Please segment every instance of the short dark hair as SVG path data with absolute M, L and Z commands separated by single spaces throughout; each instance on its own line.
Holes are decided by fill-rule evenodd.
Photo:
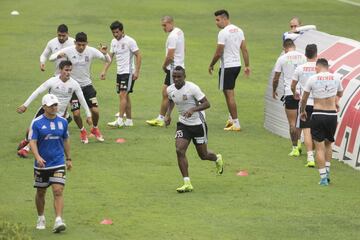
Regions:
M 57 32 L 64 33 L 68 33 L 68 27 L 64 24 L 60 24 L 57 29 Z
M 308 44 L 306 47 L 305 52 L 305 56 L 310 59 L 314 58 L 317 54 L 317 45 L 315 44 Z
M 114 21 L 110 26 L 111 31 L 112 30 L 119 29 L 121 31 L 123 31 L 123 25 L 122 23 L 118 21 Z
M 214 13 L 215 16 L 221 16 L 221 15 L 227 18 L 228 20 L 230 17 L 228 11 L 224 9 L 220 10 L 219 10 Z
M 87 37 L 86 33 L 82 32 L 80 32 L 76 34 L 75 38 L 76 42 L 87 42 Z
M 324 58 L 319 58 L 316 63 L 316 65 L 320 65 L 327 68 L 329 67 L 328 61 Z
M 283 43 L 283 48 L 289 49 L 287 48 L 295 47 L 295 45 L 293 41 L 294 40 L 289 39 L 285 39 Z
M 59 65 L 59 68 L 62 69 L 66 66 L 72 66 L 72 62 L 68 60 L 63 60 L 65 61 L 61 61 Z
M 185 77 L 185 69 L 181 66 L 176 66 L 174 69 L 174 71 L 181 71 L 184 75 Z

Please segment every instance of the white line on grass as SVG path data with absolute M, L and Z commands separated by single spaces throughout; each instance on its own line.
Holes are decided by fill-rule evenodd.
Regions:
M 360 3 L 355 2 L 347 0 L 337 0 L 340 2 L 346 3 L 351 5 L 358 6 L 360 7 Z

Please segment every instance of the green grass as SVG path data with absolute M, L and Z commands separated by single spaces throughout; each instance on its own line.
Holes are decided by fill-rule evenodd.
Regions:
M 27 233 L 35 239 L 168 239 L 358 239 L 360 234 L 359 185 L 360 173 L 341 163 L 334 162 L 332 166 L 332 185 L 326 189 L 317 186 L 318 176 L 317 170 L 304 168 L 305 156 L 295 159 L 287 157 L 289 141 L 267 132 L 263 127 L 264 94 L 270 71 L 281 49 L 281 36 L 288 28 L 288 20 L 295 15 L 301 16 L 305 24 L 316 24 L 319 29 L 332 34 L 360 40 L 360 34 L 356 27 L 360 25 L 359 8 L 336 1 L 244 1 L 147 1 L 143 0 L 123 1 L 21 1 L 1 0 L 0 7 L 0 79 L 2 88 L 0 121 L 2 128 L 0 144 L 0 220 L 21 224 L 27 227 Z M 64 217 L 69 229 L 60 236 L 50 233 L 53 222 L 52 195 L 48 192 L 46 208 L 47 230 L 39 232 L 34 229 L 36 218 L 32 172 L 33 159 L 18 159 L 15 149 L 39 104 L 40 99 L 33 103 L 25 114 L 19 115 L 14 111 L 35 88 L 52 74 L 52 64 L 48 63 L 46 73 L 39 72 L 39 56 L 47 41 L 55 35 L 57 24 L 68 23 L 72 37 L 79 31 L 87 32 L 90 45 L 97 46 L 98 42 L 110 43 L 112 36 L 108 26 L 115 18 L 124 22 L 126 33 L 136 39 L 143 55 L 143 62 L 140 78 L 136 84 L 132 99 L 135 128 L 120 130 L 106 129 L 106 122 L 112 121 L 118 105 L 114 84 L 115 65 L 110 69 L 107 81 L 100 81 L 98 75 L 103 65 L 99 61 L 93 65 L 93 80 L 98 93 L 101 115 L 100 126 L 107 141 L 101 144 L 92 141 L 87 145 L 80 145 L 75 124 L 71 124 L 73 169 L 68 175 L 65 196 Z M 173 15 L 178 26 L 184 30 L 186 39 L 186 57 L 187 79 L 197 83 L 206 94 L 212 106 L 207 112 L 209 131 L 209 148 L 222 153 L 226 163 L 225 174 L 220 177 L 215 175 L 215 167 L 212 163 L 200 161 L 191 145 L 187 154 L 190 166 L 190 175 L 195 189 L 193 193 L 180 195 L 174 191 L 182 182 L 177 165 L 173 138 L 175 130 L 176 113 L 171 127 L 162 129 L 145 126 L 145 120 L 155 117 L 159 108 L 161 86 L 164 76 L 161 70 L 166 35 L 160 27 L 160 17 L 167 14 Z M 237 83 L 236 94 L 243 133 L 226 133 L 222 130 L 227 112 L 223 96 L 217 89 L 217 78 L 207 74 L 207 68 L 215 49 L 217 32 L 212 13 L 219 8 L 227 8 L 230 12 L 232 21 L 244 30 L 248 45 L 253 73 L 248 80 L 241 75 Z M 111 218 L 114 223 L 111 227 L 99 224 L 103 218 Z M 247 169 L 249 177 L 236 177 L 237 171 Z M 128 141 L 123 144 L 114 143 L 120 136 Z M 21 14 L 15 17 L 8 14 L 16 8 Z

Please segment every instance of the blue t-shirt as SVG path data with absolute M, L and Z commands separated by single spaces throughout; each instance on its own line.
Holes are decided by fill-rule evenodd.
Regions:
M 50 169 L 65 166 L 64 155 L 64 146 L 63 141 L 69 137 L 68 132 L 68 125 L 67 120 L 61 117 L 57 116 L 53 119 L 49 119 L 44 116 L 46 115 L 41 115 L 33 120 L 30 127 L 29 138 L 31 140 L 37 140 L 38 151 L 41 157 L 46 161 L 45 168 L 40 169 Z M 38 168 L 36 159 L 33 168 Z

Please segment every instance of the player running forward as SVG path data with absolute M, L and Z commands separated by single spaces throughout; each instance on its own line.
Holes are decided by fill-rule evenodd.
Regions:
M 107 71 L 111 64 L 114 57 L 116 57 L 117 71 L 116 90 L 119 95 L 119 115 L 116 120 L 107 124 L 108 126 L 120 128 L 126 126 L 133 126 L 131 107 L 130 93 L 132 93 L 135 82 L 138 79 L 140 70 L 141 62 L 141 56 L 140 51 L 135 40 L 129 36 L 125 34 L 123 24 L 118 21 L 114 21 L 110 26 L 114 38 L 111 42 L 110 53 L 111 58 L 111 62 L 105 64 L 104 68 L 101 74 L 101 79 L 105 80 L 106 75 Z M 135 55 L 136 62 L 135 69 L 134 66 L 134 57 Z
M 301 65 L 296 68 L 293 76 L 291 85 L 291 89 L 293 93 L 294 99 L 298 100 L 299 95 L 301 97 L 305 87 L 306 83 L 310 77 L 316 74 L 316 70 L 315 69 L 316 65 L 317 53 L 317 48 L 316 44 L 310 44 L 306 46 L 305 53 L 306 58 L 307 56 L 307 62 Z M 311 116 L 313 109 L 313 104 L 314 100 L 313 99 L 312 94 L 310 94 L 306 106 L 307 117 L 306 121 L 302 121 L 299 114 L 297 120 L 297 128 L 302 129 L 304 136 L 304 141 L 307 151 L 307 162 L 306 167 L 314 167 L 315 163 L 313 153 L 313 143 L 310 130 L 311 124 Z M 300 92 L 296 92 L 297 83 L 300 87 Z
M 329 66 L 327 60 L 323 58 L 317 60 L 316 65 L 316 70 L 317 74 L 309 78 L 305 86 L 301 102 L 301 106 L 300 110 L 303 121 L 307 118 L 306 107 L 309 96 L 312 94 L 314 101 L 314 106 L 311 123 L 311 132 L 315 145 L 317 166 L 320 174 L 320 180 L 319 184 L 326 187 L 330 181 L 330 162 L 332 158 L 332 142 L 334 142 L 334 135 L 336 131 L 337 123 L 337 113 L 339 110 L 338 99 L 342 96 L 343 90 L 339 76 L 333 74 L 328 71 Z
M 45 197 L 47 188 L 51 185 L 54 199 L 55 221 L 53 229 L 54 234 L 65 230 L 66 226 L 62 218 L 64 203 L 63 192 L 66 179 L 66 169 L 69 170 L 73 167 L 70 155 L 70 146 L 67 120 L 57 115 L 59 101 L 55 95 L 51 94 L 46 94 L 42 99 L 42 107 L 45 111 L 41 115 L 32 121 L 29 134 L 30 143 L 33 154 L 35 158 L 34 165 L 34 186 L 37 190 L 36 191 L 35 201 L 38 215 L 36 229 L 41 230 L 46 229 L 45 214 L 44 216 L 45 206 Z
M 217 173 L 222 175 L 224 166 L 221 154 L 215 154 L 207 148 L 207 127 L 203 110 L 208 109 L 210 105 L 204 94 L 198 86 L 191 82 L 185 81 L 185 70 L 180 66 L 176 66 L 172 75 L 174 83 L 167 88 L 167 93 L 169 100 L 168 109 L 165 118 L 165 123 L 167 127 L 171 121 L 171 113 L 175 105 L 177 106 L 179 114 L 179 121 L 177 124 L 175 139 L 176 150 L 179 168 L 183 177 L 184 185 L 175 190 L 180 193 L 193 191 L 193 187 L 190 181 L 188 170 L 188 163 L 186 155 L 186 152 L 191 140 L 193 141 L 199 156 L 202 160 L 214 161 L 216 164 Z
M 234 89 L 236 80 L 241 69 L 241 63 L 240 54 L 243 58 L 245 67 L 244 72 L 246 76 L 250 76 L 249 56 L 243 31 L 239 28 L 231 23 L 229 17 L 229 13 L 225 10 L 219 10 L 214 13 L 217 27 L 221 29 L 218 34 L 218 38 L 216 50 L 208 69 L 209 73 L 212 74 L 215 65 L 220 58 L 221 62 L 221 66 L 219 70 L 219 89 L 223 92 L 229 112 L 229 116 L 224 129 L 226 131 L 240 131 L 241 129 L 240 122 L 238 118 L 237 108 Z
M 79 83 L 83 92 L 87 104 L 91 111 L 92 115 L 93 126 L 91 129 L 91 133 L 96 137 L 98 141 L 105 141 L 98 127 L 99 116 L 98 103 L 96 96 L 97 93 L 92 84 L 90 69 L 93 60 L 97 58 L 109 63 L 111 60 L 110 56 L 108 55 L 106 46 L 100 46 L 100 51 L 92 47 L 88 46 L 87 36 L 84 32 L 76 33 L 75 41 L 75 45 L 64 49 L 51 55 L 49 59 L 51 61 L 55 61 L 56 59 L 65 57 L 72 62 L 73 66 L 71 77 Z M 88 143 L 87 131 L 83 125 L 82 119 L 80 113 L 80 102 L 76 95 L 73 95 L 71 102 L 71 111 L 73 112 L 74 120 L 80 129 L 80 138 L 83 143 Z
M 285 54 L 278 58 L 274 69 L 275 73 L 273 79 L 273 99 L 276 100 L 278 95 L 276 91 L 278 86 L 280 75 L 283 74 L 284 84 L 284 94 L 281 100 L 284 100 L 285 110 L 286 115 L 288 120 L 289 128 L 290 135 L 292 144 L 292 150 L 288 155 L 297 157 L 300 156 L 301 147 L 300 134 L 300 129 L 296 129 L 296 123 L 298 111 L 299 104 L 299 100 L 294 98 L 291 88 L 292 77 L 297 66 L 304 64 L 306 61 L 306 57 L 301 53 L 296 51 L 295 43 L 290 39 L 286 39 L 283 44 L 283 47 Z
M 49 79 L 39 86 L 30 96 L 25 102 L 25 103 L 17 108 L 17 113 L 24 113 L 27 109 L 31 102 L 35 100 L 39 95 L 45 92 L 48 92 L 55 95 L 59 101 L 58 111 L 57 114 L 63 118 L 66 113 L 66 109 L 71 97 L 75 94 L 79 99 L 82 104 L 87 116 L 87 123 L 92 127 L 91 113 L 87 105 L 79 84 L 73 79 L 70 76 L 72 69 L 72 62 L 65 60 L 59 64 L 60 73 L 56 76 Z M 23 145 L 19 150 L 18 148 L 18 155 L 21 157 L 27 157 L 29 151 L 29 147 L 27 145 L 28 141 L 27 136 L 29 134 L 26 134 L 26 139 L 18 146 Z M 41 107 L 36 114 L 35 118 L 39 116 L 44 113 L 44 109 Z
M 167 87 L 173 84 L 172 73 L 175 66 L 180 66 L 185 68 L 185 62 L 184 64 L 185 56 L 185 40 L 183 31 L 179 28 L 175 26 L 173 17 L 169 16 L 164 16 L 161 20 L 161 25 L 164 31 L 169 34 L 167 38 L 165 46 L 166 54 L 163 64 L 162 69 L 166 74 L 163 86 L 162 87 L 162 99 L 159 114 L 157 118 L 151 120 L 147 120 L 146 123 L 152 126 L 157 126 L 164 127 L 164 117 L 167 110 L 168 99 L 166 89 L 167 91 Z

